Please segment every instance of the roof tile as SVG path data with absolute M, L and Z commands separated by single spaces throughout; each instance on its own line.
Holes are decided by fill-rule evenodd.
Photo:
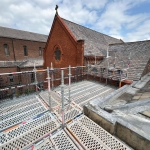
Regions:
M 109 44 L 120 43 L 122 43 L 122 41 L 120 40 L 106 35 L 90 29 L 85 27 L 69 21 L 64 19 L 62 19 L 74 35 L 75 36 L 77 40 L 83 40 L 85 41 L 84 54 L 85 55 L 95 55 L 99 56 L 98 55 L 102 56 L 106 55 L 106 50 Z
M 47 35 L 39 34 L 31 32 L 24 31 L 8 28 L 4 27 L 0 27 L 0 37 L 5 37 L 19 39 L 28 40 L 35 41 L 46 42 L 48 37 Z

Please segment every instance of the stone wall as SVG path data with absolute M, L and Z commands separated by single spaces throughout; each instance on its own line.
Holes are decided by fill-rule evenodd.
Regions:
M 126 143 L 133 148 L 137 150 L 148 150 L 150 147 L 150 141 L 137 133 L 120 123 L 116 122 L 115 129 L 116 127 L 116 131 L 115 135 L 120 139 Z

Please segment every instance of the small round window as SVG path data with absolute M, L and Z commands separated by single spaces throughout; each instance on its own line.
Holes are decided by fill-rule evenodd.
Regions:
M 56 47 L 55 53 L 55 57 L 56 61 L 60 61 L 61 56 L 61 52 L 58 47 L 57 49 Z

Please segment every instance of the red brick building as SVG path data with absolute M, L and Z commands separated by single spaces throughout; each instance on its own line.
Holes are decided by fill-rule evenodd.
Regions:
M 3 27 L 0 27 L 0 73 L 9 73 L 11 74 L 0 75 L 0 99 L 6 98 L 13 94 L 16 90 L 17 95 L 28 92 L 35 91 L 35 85 L 31 85 L 31 83 L 35 82 L 35 76 L 33 72 L 24 73 L 26 72 L 24 71 L 33 71 L 35 63 L 36 69 L 42 69 L 43 67 L 43 49 L 47 40 L 47 36 L 35 33 L 17 30 Z M 42 73 L 38 73 L 37 75 L 38 87 L 42 88 L 44 79 L 44 75 Z M 16 72 L 25 72 L 21 74 L 16 74 Z
M 79 66 L 86 65 L 88 61 L 92 64 L 95 62 L 95 57 L 97 62 L 101 60 L 102 60 L 105 55 L 106 57 L 106 51 L 108 47 L 109 44 L 119 43 L 123 43 L 123 41 L 106 35 L 95 31 L 77 24 L 69 21 L 62 18 L 58 15 L 56 14 L 54 18 L 50 33 L 45 47 L 44 54 L 44 67 L 50 66 L 50 63 L 53 62 L 54 67 L 58 68 L 62 67 L 66 67 L 70 65 L 73 66 Z
M 13 29 L 2 27 L 0 27 L 0 61 L 13 61 L 24 60 L 28 58 L 41 58 L 42 56 L 42 51 L 45 46 L 45 44 L 47 40 L 47 36 L 45 35 L 35 33 L 24 31 Z
M 47 40 L 47 36 L 45 35 L 35 33 L 24 31 L 13 29 L 2 27 L 0 27 L 0 73 L 9 72 L 11 72 L 25 70 L 20 67 L 20 66 L 26 62 L 26 64 L 28 60 L 30 62 L 32 58 L 38 66 L 39 64 L 38 60 L 39 62 L 40 60 L 40 67 L 43 67 L 43 62 L 41 63 L 41 59 L 43 59 L 43 49 Z M 33 69 L 33 63 L 31 66 L 25 67 L 29 69 L 29 70 Z
M 124 42 L 120 39 L 120 40 L 98 32 L 77 24 L 62 18 L 56 13 L 53 22 L 43 54 L 44 60 L 44 68 L 49 67 L 52 61 L 54 68 L 59 68 L 71 66 L 81 66 L 85 65 L 90 64 L 90 66 L 88 70 L 88 74 L 93 78 L 97 77 L 97 79 L 102 81 L 107 82 L 107 78 L 113 85 L 113 83 L 121 86 L 121 82 L 124 82 L 125 84 L 132 83 L 131 80 L 139 80 L 142 76 L 150 71 L 147 66 L 149 66 L 150 57 L 150 53 L 149 49 L 150 41 Z

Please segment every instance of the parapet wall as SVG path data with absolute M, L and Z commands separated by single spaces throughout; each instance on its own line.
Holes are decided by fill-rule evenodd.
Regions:
M 96 123 L 106 130 L 107 131 L 112 134 L 114 134 L 115 126 L 116 125 L 112 122 L 108 120 L 102 116 L 99 115 L 90 109 L 87 109 L 89 108 L 85 106 L 83 107 L 84 111 L 84 114 L 94 121 Z
M 150 147 L 150 141 L 137 133 L 132 130 L 126 126 L 118 122 L 116 122 L 115 127 L 116 130 L 115 135 L 120 139 L 126 143 L 133 148 L 137 150 L 148 150 Z
M 114 135 L 136 150 L 149 150 L 150 146 L 150 120 L 149 116 L 150 108 L 150 98 L 138 100 L 130 99 L 128 99 L 127 94 L 129 94 L 133 97 L 135 97 L 139 95 L 139 94 L 144 95 L 144 91 L 147 95 L 144 97 L 148 96 L 148 95 L 150 84 L 149 85 L 150 79 L 150 74 L 147 74 L 138 81 L 133 83 L 130 85 L 126 85 L 119 89 L 118 89 L 105 97 L 104 99 L 100 98 L 95 99 L 84 106 L 84 114 L 99 125 L 110 133 Z M 143 112 L 144 112 L 147 111 L 147 115 L 143 117 Z M 122 96 L 124 95 L 125 97 Z

